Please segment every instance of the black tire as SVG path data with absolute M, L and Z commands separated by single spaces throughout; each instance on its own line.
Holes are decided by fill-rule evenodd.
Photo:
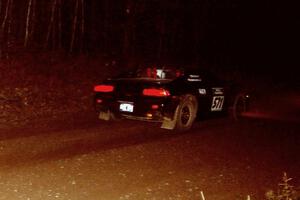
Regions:
M 191 95 L 188 95 L 183 97 L 180 103 L 177 107 L 174 118 L 175 120 L 176 125 L 175 126 L 175 130 L 181 131 L 185 131 L 190 129 L 192 126 L 195 120 L 197 113 L 197 107 L 198 109 L 197 101 L 195 97 Z
M 243 113 L 245 113 L 248 109 L 248 102 L 246 96 L 244 94 L 240 94 L 235 97 L 232 109 L 232 117 L 235 121 L 239 121 L 239 120 L 243 119 Z

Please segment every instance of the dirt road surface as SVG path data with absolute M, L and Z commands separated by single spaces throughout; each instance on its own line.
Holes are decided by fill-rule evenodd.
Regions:
M 119 200 L 126 199 L 139 200 L 146 199 L 201 200 L 201 190 L 207 200 L 233 200 L 246 199 L 247 195 L 256 200 L 264 199 L 264 193 L 271 189 L 276 190 L 284 171 L 293 178 L 291 185 L 300 186 L 300 128 L 299 123 L 290 120 L 262 119 L 253 118 L 242 122 L 236 123 L 227 118 L 222 118 L 197 121 L 193 129 L 184 133 L 173 132 L 159 128 L 159 124 L 124 120 L 115 122 L 99 122 L 90 115 L 81 117 L 78 121 L 68 119 L 59 123 L 25 127 L 21 129 L 7 130 L 0 130 L 0 199 L 9 200 L 51 200 L 56 199 L 69 200 Z M 259 116 L 257 109 L 254 115 Z

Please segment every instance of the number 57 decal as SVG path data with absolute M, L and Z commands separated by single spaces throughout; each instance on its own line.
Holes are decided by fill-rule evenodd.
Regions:
M 214 96 L 212 102 L 211 111 L 221 111 L 223 109 L 224 97 L 225 96 Z

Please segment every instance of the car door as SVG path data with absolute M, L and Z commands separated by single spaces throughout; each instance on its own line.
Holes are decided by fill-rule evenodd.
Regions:
M 224 110 L 225 100 L 225 92 L 224 87 L 221 81 L 219 80 L 214 76 L 211 74 L 207 73 L 203 75 L 202 81 L 203 89 L 207 90 L 206 91 L 205 100 L 206 104 L 206 112 L 217 113 L 221 112 Z M 201 88 L 200 90 L 199 88 L 199 94 L 200 92 Z
M 213 112 L 220 112 L 224 110 L 224 106 L 225 98 L 224 88 L 219 86 L 212 86 L 211 89 L 211 100 L 210 111 Z

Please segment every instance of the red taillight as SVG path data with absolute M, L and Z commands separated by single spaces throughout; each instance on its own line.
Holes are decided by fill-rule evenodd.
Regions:
M 163 97 L 170 96 L 170 92 L 167 90 L 162 88 L 156 89 L 158 88 L 151 88 L 147 89 L 144 89 L 143 91 L 143 95 L 148 96 Z
M 114 86 L 110 85 L 98 85 L 94 86 L 94 91 L 97 92 L 112 92 L 114 90 Z

